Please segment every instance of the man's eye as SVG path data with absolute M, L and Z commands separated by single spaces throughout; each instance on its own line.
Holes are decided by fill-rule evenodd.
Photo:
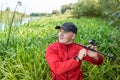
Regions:
M 68 33 L 68 31 L 64 31 L 64 33 Z
M 68 31 L 62 30 L 60 28 L 59 32 L 66 33 L 68 33 Z

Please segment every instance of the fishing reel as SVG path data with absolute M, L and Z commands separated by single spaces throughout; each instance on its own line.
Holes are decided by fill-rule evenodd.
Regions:
M 90 39 L 88 43 L 94 46 L 97 46 L 97 42 L 93 39 Z

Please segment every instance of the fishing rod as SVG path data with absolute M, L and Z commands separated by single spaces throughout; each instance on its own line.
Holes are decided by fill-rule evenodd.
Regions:
M 96 52 L 103 55 L 108 57 L 109 58 L 113 60 L 114 60 L 118 59 L 114 56 L 111 56 L 107 54 L 100 52 L 90 48 L 91 47 L 88 47 L 81 45 L 82 47 L 94 52 Z M 96 41 L 92 39 L 89 41 L 89 43 L 90 45 L 95 46 L 97 45 Z
M 114 60 L 118 60 L 118 58 L 114 56 L 111 56 L 107 54 L 100 52 L 90 48 L 91 47 L 85 47 L 87 46 L 79 45 L 82 46 L 84 48 L 94 52 L 96 52 L 103 55 L 108 57 L 110 59 Z M 97 45 L 97 43 L 94 39 L 90 39 L 92 40 L 89 40 L 89 44 L 95 46 Z M 52 40 L 57 38 L 56 34 L 57 36 L 57 32 L 55 35 L 53 35 L 49 43 L 53 41 Z

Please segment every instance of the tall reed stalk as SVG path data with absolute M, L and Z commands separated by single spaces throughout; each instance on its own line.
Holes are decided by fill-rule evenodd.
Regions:
M 22 4 L 19 0 L 18 3 L 17 3 L 15 8 L 14 11 L 12 18 L 11 23 L 9 27 L 8 38 L 7 36 L 6 48 L 7 50 L 7 46 L 8 46 L 11 33 L 12 26 L 15 16 L 15 14 L 17 7 L 22 5 Z

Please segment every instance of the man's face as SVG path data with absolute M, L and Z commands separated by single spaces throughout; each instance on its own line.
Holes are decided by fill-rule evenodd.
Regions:
M 64 44 L 68 44 L 72 43 L 76 35 L 75 33 L 66 31 L 62 29 L 60 29 L 59 32 L 58 36 L 59 40 L 59 42 L 63 43 Z

